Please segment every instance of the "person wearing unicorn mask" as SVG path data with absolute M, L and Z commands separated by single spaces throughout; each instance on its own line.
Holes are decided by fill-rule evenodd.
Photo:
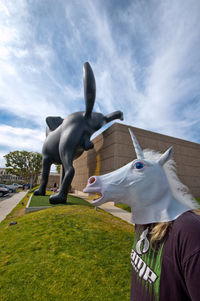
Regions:
M 180 182 L 175 172 L 175 163 L 172 158 L 173 154 L 173 147 L 169 148 L 164 154 L 149 150 L 142 150 L 136 138 L 130 129 L 129 129 L 137 157 L 138 158 L 117 170 L 101 176 L 94 176 L 90 178 L 84 192 L 89 193 L 98 193 L 102 196 L 92 202 L 96 207 L 106 202 L 112 201 L 129 205 L 132 210 L 132 220 L 135 225 L 135 231 L 133 247 L 131 253 L 132 276 L 131 287 L 131 300 L 140 301 L 200 301 L 200 295 L 199 281 L 200 277 L 200 210 L 198 210 L 198 205 L 194 198 L 190 195 L 186 186 Z

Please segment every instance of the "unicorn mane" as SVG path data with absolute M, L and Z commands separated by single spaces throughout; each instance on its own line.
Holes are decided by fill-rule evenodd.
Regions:
M 166 175 L 171 191 L 173 196 L 176 200 L 192 209 L 198 209 L 199 207 L 198 203 L 190 193 L 189 188 L 182 183 L 178 177 L 176 171 L 176 164 L 174 160 L 170 159 L 165 165 L 164 163 L 163 169 Z M 148 160 L 157 161 L 158 161 L 160 157 L 162 154 L 159 152 L 152 150 L 148 149 L 144 149 L 146 150 L 143 150 L 144 158 Z

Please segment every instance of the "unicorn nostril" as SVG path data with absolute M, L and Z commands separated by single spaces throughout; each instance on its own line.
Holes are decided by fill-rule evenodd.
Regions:
M 94 176 L 88 179 L 90 180 L 89 181 L 88 180 L 89 184 L 93 184 L 96 180 L 96 178 Z

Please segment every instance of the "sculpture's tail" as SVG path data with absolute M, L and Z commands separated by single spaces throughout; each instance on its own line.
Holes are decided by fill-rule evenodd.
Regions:
M 86 111 L 85 116 L 90 117 L 92 112 L 95 101 L 96 93 L 96 87 L 95 78 L 91 67 L 89 63 L 87 62 L 86 62 L 83 67 L 83 76 L 84 90 L 84 94 L 86 107 Z

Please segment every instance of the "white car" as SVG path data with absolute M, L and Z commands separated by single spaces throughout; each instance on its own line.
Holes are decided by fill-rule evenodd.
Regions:
M 0 197 L 5 196 L 9 194 L 9 190 L 6 188 L 0 187 Z
M 15 189 L 22 188 L 23 188 L 23 185 L 15 183 L 11 184 L 17 188 Z
M 13 185 L 0 184 L 0 187 L 5 188 L 6 188 L 10 191 L 8 192 L 14 193 L 12 192 L 16 192 L 17 187 Z

